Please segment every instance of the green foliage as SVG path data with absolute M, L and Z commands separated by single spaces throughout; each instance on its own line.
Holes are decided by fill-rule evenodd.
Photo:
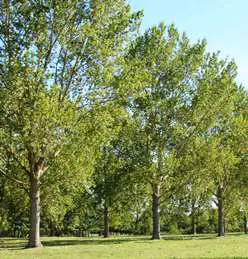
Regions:
M 31 198 L 32 183 L 36 183 L 41 194 L 42 204 L 41 216 L 44 220 L 41 225 L 43 233 L 54 235 L 68 234 L 81 235 L 91 232 L 98 233 L 102 228 L 104 208 L 108 210 L 108 217 L 112 231 L 140 234 L 151 233 L 152 216 L 150 199 L 153 193 L 160 199 L 161 229 L 167 233 L 189 233 L 191 217 L 195 216 L 198 232 L 215 232 L 217 223 L 215 203 L 221 198 L 225 207 L 226 227 L 234 232 L 241 227 L 240 218 L 248 214 L 247 171 L 247 116 L 248 106 L 247 91 L 236 84 L 237 69 L 234 62 L 221 59 L 219 53 L 207 53 L 205 39 L 192 44 L 186 34 L 180 34 L 174 25 L 167 26 L 163 23 L 149 29 L 143 33 L 138 32 L 143 12 L 133 13 L 125 0 L 22 1 L 1 1 L 0 12 L 0 219 L 1 234 L 26 236 L 28 228 L 28 194 Z

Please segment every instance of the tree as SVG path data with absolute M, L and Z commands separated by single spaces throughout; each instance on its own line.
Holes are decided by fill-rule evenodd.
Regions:
M 233 202 L 235 195 L 237 195 L 240 177 L 239 165 L 244 155 L 242 146 L 246 141 L 246 131 L 244 126 L 245 122 L 244 113 L 245 107 L 245 96 L 241 94 L 240 88 L 235 88 L 232 97 L 229 102 L 229 112 L 221 114 L 215 125 L 209 131 L 209 146 L 210 150 L 209 155 L 210 159 L 209 166 L 210 171 L 209 182 L 212 180 L 212 191 L 215 197 L 214 201 L 218 209 L 218 236 L 225 236 L 225 209 L 231 208 L 237 206 Z M 241 95 L 243 99 L 240 103 Z M 244 105 L 241 105 L 243 101 Z
M 100 115 L 105 117 L 97 127 L 107 130 L 107 125 L 111 120 L 111 116 L 104 104 L 111 99 L 114 89 L 112 84 L 116 75 L 121 68 L 121 53 L 124 43 L 136 28 L 137 20 L 141 14 L 132 14 L 128 5 L 122 0 L 115 1 L 111 0 L 103 1 L 97 0 L 87 1 L 27 1 L 1 1 L 0 24 L 0 69 L 1 81 L 0 96 L 1 130 L 0 134 L 1 162 L 1 173 L 17 182 L 29 192 L 30 202 L 30 231 L 28 247 L 40 247 L 40 193 L 43 183 L 43 178 L 48 180 L 53 178 L 53 172 L 57 172 L 62 179 L 69 178 L 73 175 L 87 175 L 90 166 L 84 169 L 84 165 L 94 163 L 94 146 L 99 143 L 99 139 L 95 138 L 90 141 L 92 130 L 96 128 L 95 121 L 99 123 L 98 113 L 102 104 L 102 111 Z M 64 171 L 59 171 L 54 168 L 58 165 Z
M 211 55 L 205 53 L 205 41 L 191 45 L 185 34 L 180 35 L 172 24 L 166 31 L 166 26 L 162 24 L 160 26 L 151 28 L 143 35 L 137 38 L 130 51 L 129 56 L 131 60 L 135 60 L 140 70 L 140 73 L 144 75 L 138 87 L 139 95 L 133 96 L 130 101 L 134 118 L 140 123 L 141 132 L 146 149 L 144 153 L 146 157 L 147 164 L 144 175 L 151 187 L 153 204 L 153 230 L 152 239 L 160 239 L 159 209 L 160 197 L 169 193 L 173 182 L 178 187 L 181 185 L 179 181 L 174 181 L 180 163 L 180 159 L 187 149 L 187 145 L 193 136 L 207 128 L 216 120 L 220 111 L 225 109 L 225 105 L 229 98 L 234 86 L 234 80 L 236 73 L 236 65 L 232 62 L 226 63 L 218 59 L 218 55 L 215 54 Z
M 100 155 L 96 163 L 94 172 L 92 176 L 93 180 L 93 185 L 91 189 L 92 194 L 95 198 L 97 204 L 101 209 L 103 215 L 104 227 L 103 233 L 105 238 L 109 237 L 110 219 L 115 214 L 123 214 L 128 215 L 124 212 L 128 209 L 130 212 L 130 207 L 132 207 L 132 203 L 138 199 L 142 188 L 142 181 L 137 177 L 136 172 L 138 163 L 136 153 L 138 148 L 135 144 L 135 125 L 126 112 L 126 116 L 122 118 L 122 125 L 119 125 L 119 129 L 116 133 L 112 135 L 112 140 L 101 147 Z
M 235 155 L 239 160 L 238 164 L 236 164 L 235 173 L 234 171 L 235 176 L 235 180 L 232 184 L 233 188 L 232 195 L 234 191 L 237 197 L 235 202 L 234 207 L 238 210 L 239 214 L 243 220 L 243 225 L 244 231 L 247 235 L 247 198 L 248 198 L 246 185 L 247 187 L 247 150 L 246 148 L 248 139 L 247 138 L 247 115 L 248 103 L 247 92 L 244 88 L 240 87 L 237 90 L 236 97 L 234 101 L 234 109 L 232 115 L 232 119 L 230 122 L 231 132 L 228 136 L 229 141 L 227 142 L 230 144 L 233 151 Z

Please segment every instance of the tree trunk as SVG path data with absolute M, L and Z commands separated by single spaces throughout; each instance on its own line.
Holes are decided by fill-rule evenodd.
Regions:
M 135 232 L 137 233 L 140 231 L 138 231 L 139 217 L 139 212 L 137 209 L 136 213 L 135 222 Z
M 196 202 L 192 201 L 191 212 L 191 232 L 194 236 L 195 235 L 197 234 L 196 221 L 195 207 L 195 203 Z
M 30 228 L 29 241 L 27 247 L 32 248 L 38 247 L 42 247 L 41 241 L 40 238 L 40 178 L 39 180 L 40 176 L 38 173 L 36 176 L 32 175 L 30 177 Z
M 195 213 L 192 213 L 191 218 L 191 229 L 192 227 L 191 232 L 194 236 L 195 235 L 197 234 L 196 221 Z
M 159 206 L 159 186 L 157 185 L 155 185 L 153 189 L 152 200 L 153 204 L 153 227 L 152 238 L 153 240 L 160 239 L 160 223 Z
M 217 197 L 218 201 L 218 236 L 223 237 L 225 234 L 224 214 L 223 197 L 222 189 L 220 186 L 218 189 L 218 193 Z
M 104 206 L 104 238 L 108 238 L 110 236 L 109 231 L 109 214 L 108 207 L 105 201 Z
M 244 233 L 247 234 L 248 233 L 247 224 L 247 218 L 248 217 L 244 216 Z
M 55 236 L 55 228 L 53 223 L 52 222 L 49 224 L 50 230 L 50 236 L 53 236 L 51 237 Z

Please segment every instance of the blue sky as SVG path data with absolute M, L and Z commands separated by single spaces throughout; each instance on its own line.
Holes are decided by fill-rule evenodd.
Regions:
M 186 32 L 192 42 L 205 38 L 207 39 L 209 51 L 216 51 L 221 50 L 221 57 L 228 57 L 235 60 L 239 71 L 238 81 L 248 88 L 248 0 L 128 0 L 134 11 L 144 9 L 144 15 L 142 28 L 145 29 L 162 21 L 168 24 L 174 23 L 180 32 Z

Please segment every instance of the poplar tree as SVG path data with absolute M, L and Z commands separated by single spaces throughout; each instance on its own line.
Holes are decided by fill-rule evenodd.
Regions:
M 146 148 L 143 154 L 146 158 L 147 163 L 143 173 L 151 188 L 152 203 L 153 227 L 152 239 L 160 239 L 159 205 L 161 198 L 171 190 L 172 185 L 176 185 L 178 189 L 182 183 L 178 180 L 177 173 L 180 165 L 180 161 L 187 150 L 187 146 L 192 138 L 210 127 L 216 120 L 220 112 L 225 109 L 235 85 L 236 67 L 233 62 L 225 62 L 219 59 L 217 54 L 209 54 L 205 52 L 206 41 L 201 41 L 192 45 L 185 34 L 181 35 L 173 24 L 167 28 L 163 23 L 157 27 L 153 27 L 137 38 L 129 53 L 129 57 L 138 67 L 140 79 L 136 95 L 129 99 L 134 118 L 140 123 L 142 140 Z
M 99 141 L 107 136 L 103 132 L 108 130 L 107 124 L 112 122 L 114 108 L 105 104 L 114 96 L 113 81 L 121 69 L 121 58 L 123 49 L 130 36 L 135 32 L 138 19 L 140 14 L 132 14 L 129 7 L 124 0 L 93 0 L 85 1 L 81 0 L 61 1 L 50 0 L 42 1 L 23 0 L 25 1 L 1 1 L 0 12 L 0 110 L 1 115 L 0 124 L 1 173 L 7 177 L 17 182 L 25 188 L 29 194 L 30 200 L 30 231 L 28 247 L 40 247 L 40 194 L 44 178 L 53 180 L 53 172 L 60 174 L 62 179 L 70 179 L 69 175 L 87 175 L 94 160 L 94 153 L 93 148 Z M 59 170 L 50 170 L 59 164 Z

